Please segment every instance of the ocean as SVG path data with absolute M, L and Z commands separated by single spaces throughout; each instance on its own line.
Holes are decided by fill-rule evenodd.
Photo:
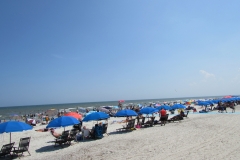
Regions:
M 78 107 L 85 108 L 90 107 L 97 108 L 101 106 L 116 106 L 118 105 L 118 101 L 106 101 L 104 102 L 97 102 L 77 103 L 57 104 L 33 105 L 23 106 L 1 107 L 0 108 L 0 120 L 12 120 L 16 119 L 20 116 L 30 114 L 43 113 L 50 109 L 54 109 L 59 110 L 59 109 L 78 108 Z M 125 100 L 125 102 L 123 102 L 123 106 L 126 105 L 130 104 L 137 105 L 137 104 L 148 105 L 151 103 L 155 103 L 172 102 L 180 100 L 181 101 L 193 99 L 197 100 L 198 99 L 204 99 L 217 98 L 221 98 L 224 96 L 208 96 L 204 97 L 192 97 L 174 98 L 154 99 L 133 100 Z

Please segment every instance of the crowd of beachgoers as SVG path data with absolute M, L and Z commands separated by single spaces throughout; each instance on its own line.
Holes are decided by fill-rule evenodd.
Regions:
M 9 117 L 9 119 L 0 119 L 0 123 L 3 122 L 10 121 L 8 120 L 22 121 L 30 124 L 35 125 L 39 123 L 47 123 L 52 120 L 65 114 L 72 111 L 79 113 L 82 117 L 84 117 L 89 114 L 100 111 L 109 114 L 109 116 L 113 117 L 118 110 L 126 109 L 130 109 L 133 110 L 138 113 L 141 109 L 147 107 L 151 107 L 156 108 L 162 105 L 167 105 L 171 107 L 175 104 L 182 104 L 186 106 L 185 110 L 193 110 L 194 112 L 198 112 L 194 106 L 199 104 L 199 106 L 204 106 L 204 108 L 200 110 L 200 113 L 207 113 L 208 111 L 217 110 L 220 112 L 227 111 L 227 108 L 232 108 L 234 112 L 234 106 L 240 103 L 240 101 L 237 96 L 234 97 L 230 96 L 226 96 L 226 98 L 218 99 L 206 99 L 196 100 L 194 99 L 190 100 L 165 102 L 161 103 L 157 102 L 152 102 L 141 104 L 134 104 L 132 103 L 128 104 L 124 104 L 124 100 L 119 101 L 118 106 L 103 106 L 97 107 L 77 108 L 73 108 L 73 110 L 65 109 L 60 110 L 54 109 L 50 109 L 43 112 L 37 113 L 33 113 L 15 116 Z M 175 109 L 169 109 L 170 112 L 173 113 Z
M 96 159 L 100 158 L 107 159 L 111 159 L 107 150 L 99 149 L 105 153 L 110 157 L 107 157 L 102 154 L 97 156 L 91 154 L 97 154 L 94 152 L 89 151 L 88 146 L 99 150 L 94 146 L 97 145 L 107 144 L 111 147 L 119 149 L 119 146 L 112 145 L 112 142 L 116 142 L 120 146 L 122 142 L 130 150 L 129 146 L 135 148 L 128 142 L 122 140 L 128 138 L 129 141 L 133 141 L 133 144 L 140 145 L 133 139 L 134 135 L 144 139 L 144 135 L 151 134 L 162 140 L 163 144 L 165 141 L 162 137 L 154 133 L 152 128 L 160 129 L 157 126 L 169 126 L 165 124 L 170 124 L 176 126 L 175 124 L 180 124 L 186 127 L 185 131 L 191 132 L 187 126 L 183 125 L 185 123 L 174 123 L 177 122 L 186 121 L 190 126 L 195 127 L 197 122 L 201 120 L 200 116 L 207 118 L 207 116 L 212 114 L 203 114 L 210 112 L 225 116 L 231 114 L 236 118 L 235 110 L 239 111 L 240 97 L 233 97 L 231 98 L 216 99 L 208 100 L 190 101 L 183 104 L 179 103 L 164 103 L 160 104 L 158 103 L 142 106 L 138 105 L 136 106 L 131 104 L 123 107 L 123 103 L 119 103 L 119 109 L 114 109 L 105 106 L 104 110 L 100 110 L 100 108 L 96 108 L 92 110 L 87 109 L 85 114 L 79 113 L 79 111 L 74 112 L 79 116 L 76 123 L 64 128 L 54 127 L 49 126 L 51 122 L 57 119 L 57 118 L 66 117 L 64 112 L 58 112 L 55 118 L 50 119 L 46 119 L 46 115 L 41 115 L 45 117 L 45 123 L 29 123 L 29 120 L 27 123 L 33 126 L 33 130 L 19 132 L 12 137 L 12 141 L 18 142 L 20 138 L 27 137 L 31 137 L 31 142 L 29 147 L 28 154 L 23 151 L 23 157 L 26 159 L 43 159 L 58 153 L 59 155 L 49 159 L 68 159 L 68 155 L 75 159 L 83 158 L 86 159 Z M 95 119 L 95 121 L 84 121 L 84 118 L 90 117 L 90 115 L 95 113 L 104 113 L 109 117 L 101 119 Z M 8 144 L 8 139 L 6 137 L 8 133 L 4 133 L 2 136 L 2 144 Z M 58 145 L 67 150 L 62 154 L 52 146 L 58 147 Z M 86 146 L 82 145 L 78 149 L 77 144 L 81 142 L 90 142 Z M 133 136 L 129 136 L 125 137 L 118 133 L 128 133 L 131 132 Z M 206 122 L 206 126 L 213 126 L 219 123 L 217 122 L 213 124 L 210 122 Z M 117 159 L 121 159 L 121 157 L 130 158 L 122 153 Z M 167 133 L 161 133 L 166 135 L 172 133 L 167 127 Z M 82 157 L 74 154 L 77 152 L 83 153 Z M 156 142 L 151 142 L 155 146 L 160 143 Z M 125 113 L 118 114 L 123 111 L 127 111 L 130 113 Z M 142 135 L 140 132 L 134 133 L 138 130 L 142 130 Z M 142 144 L 149 145 L 150 142 L 145 142 Z M 189 138 L 193 135 L 186 133 Z M 102 139 L 99 141 L 92 141 L 97 139 Z M 232 121 L 228 117 L 224 118 Z M 41 142 L 37 140 L 41 137 Z M 73 145 L 73 150 L 69 150 Z M 146 157 L 141 154 L 141 158 Z M 169 143 L 174 146 L 173 142 Z M 216 122 L 219 118 L 215 118 Z M 110 138 L 113 136 L 117 136 L 114 138 Z M 115 141 L 119 139 L 119 143 Z M 115 151 L 111 150 L 115 155 Z M 240 157 L 237 153 L 236 157 Z M 175 137 L 175 134 L 170 136 Z M 52 153 L 48 151 L 47 150 L 53 151 Z M 135 112 L 133 115 L 131 111 Z M 84 152 L 80 149 L 86 150 Z M 145 131 L 146 127 L 148 131 Z M 181 137 L 179 138 L 183 139 L 185 138 Z M 134 157 L 132 159 L 138 159 Z

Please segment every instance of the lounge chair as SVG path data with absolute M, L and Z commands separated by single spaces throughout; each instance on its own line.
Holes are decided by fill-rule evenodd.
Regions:
M 12 151 L 15 155 L 16 153 L 18 157 L 21 152 L 21 157 L 23 154 L 23 152 L 28 152 L 29 154 L 30 155 L 31 155 L 28 149 L 29 149 L 29 146 L 31 137 L 27 137 L 25 138 L 21 138 L 19 144 L 19 146 L 17 147 L 13 147 L 14 150 Z
M 61 136 L 55 139 L 55 143 L 54 147 L 57 145 L 55 144 L 59 144 L 62 148 L 62 144 L 70 143 L 69 142 L 69 138 L 68 140 L 69 136 L 69 131 L 63 131 Z
M 7 155 L 11 155 L 11 151 L 13 147 L 15 142 L 7 144 L 6 144 L 2 146 L 0 153 L 0 157 L 5 157 Z
M 123 131 L 121 130 L 130 131 L 135 130 L 135 119 L 131 119 L 133 120 L 129 120 L 129 123 L 128 121 L 127 126 L 122 128 L 116 129 L 118 131 Z
M 173 122 L 178 121 L 179 122 L 184 119 L 183 118 L 181 115 L 177 115 L 167 120 L 167 122 Z
M 144 125 L 144 127 L 152 127 L 154 124 L 155 117 L 151 117 L 149 122 L 148 120 Z

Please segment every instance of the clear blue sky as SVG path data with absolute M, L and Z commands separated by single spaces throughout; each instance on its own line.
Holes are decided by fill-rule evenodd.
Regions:
M 0 5 L 0 106 L 66 103 L 102 101 L 125 99 L 124 100 L 201 96 L 240 94 L 240 0 L 196 0 L 123 0 L 119 1 L 107 0 L 91 0 L 83 1 L 77 0 L 65 1 L 43 0 L 39 1 L 23 0 L 1 0 Z

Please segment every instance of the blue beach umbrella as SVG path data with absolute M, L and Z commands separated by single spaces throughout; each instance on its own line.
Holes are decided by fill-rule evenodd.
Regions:
M 26 130 L 31 130 L 33 127 L 28 124 L 22 122 L 14 121 L 9 121 L 7 122 L 1 123 L 0 126 L 0 133 L 10 133 L 10 144 L 11 142 L 11 132 L 20 132 Z
M 210 105 L 210 103 L 205 101 L 200 101 L 196 104 L 201 105 L 206 105 L 204 106 L 209 105 Z
M 110 118 L 111 117 L 107 114 L 103 112 L 96 112 L 92 113 L 86 116 L 83 120 L 83 122 L 91 121 L 95 121 L 102 120 Z
M 210 101 L 204 101 L 210 104 L 208 105 L 213 104 L 214 104 L 214 102 Z
M 165 105 L 161 106 L 160 106 L 156 108 L 158 111 L 163 109 L 165 110 L 169 110 L 173 109 L 169 106 Z
M 58 118 L 57 118 L 51 121 L 50 122 L 46 127 L 47 128 L 63 127 L 70 126 L 75 124 L 79 124 L 79 122 L 76 118 L 69 116 L 63 116 Z
M 93 113 L 98 112 L 96 111 L 90 111 L 84 115 L 87 116 Z
M 122 117 L 133 116 L 137 116 L 138 115 L 135 111 L 127 109 L 122 110 L 118 111 L 115 115 L 115 117 Z
M 187 107 L 181 104 L 174 104 L 174 105 L 170 107 L 173 109 L 185 109 Z
M 117 106 L 113 106 L 114 109 L 119 109 L 119 107 Z
M 216 104 L 221 100 L 212 100 L 211 102 L 215 103 Z
M 144 114 L 151 114 L 158 111 L 156 108 L 148 107 L 144 107 L 146 108 L 142 108 L 139 113 Z

